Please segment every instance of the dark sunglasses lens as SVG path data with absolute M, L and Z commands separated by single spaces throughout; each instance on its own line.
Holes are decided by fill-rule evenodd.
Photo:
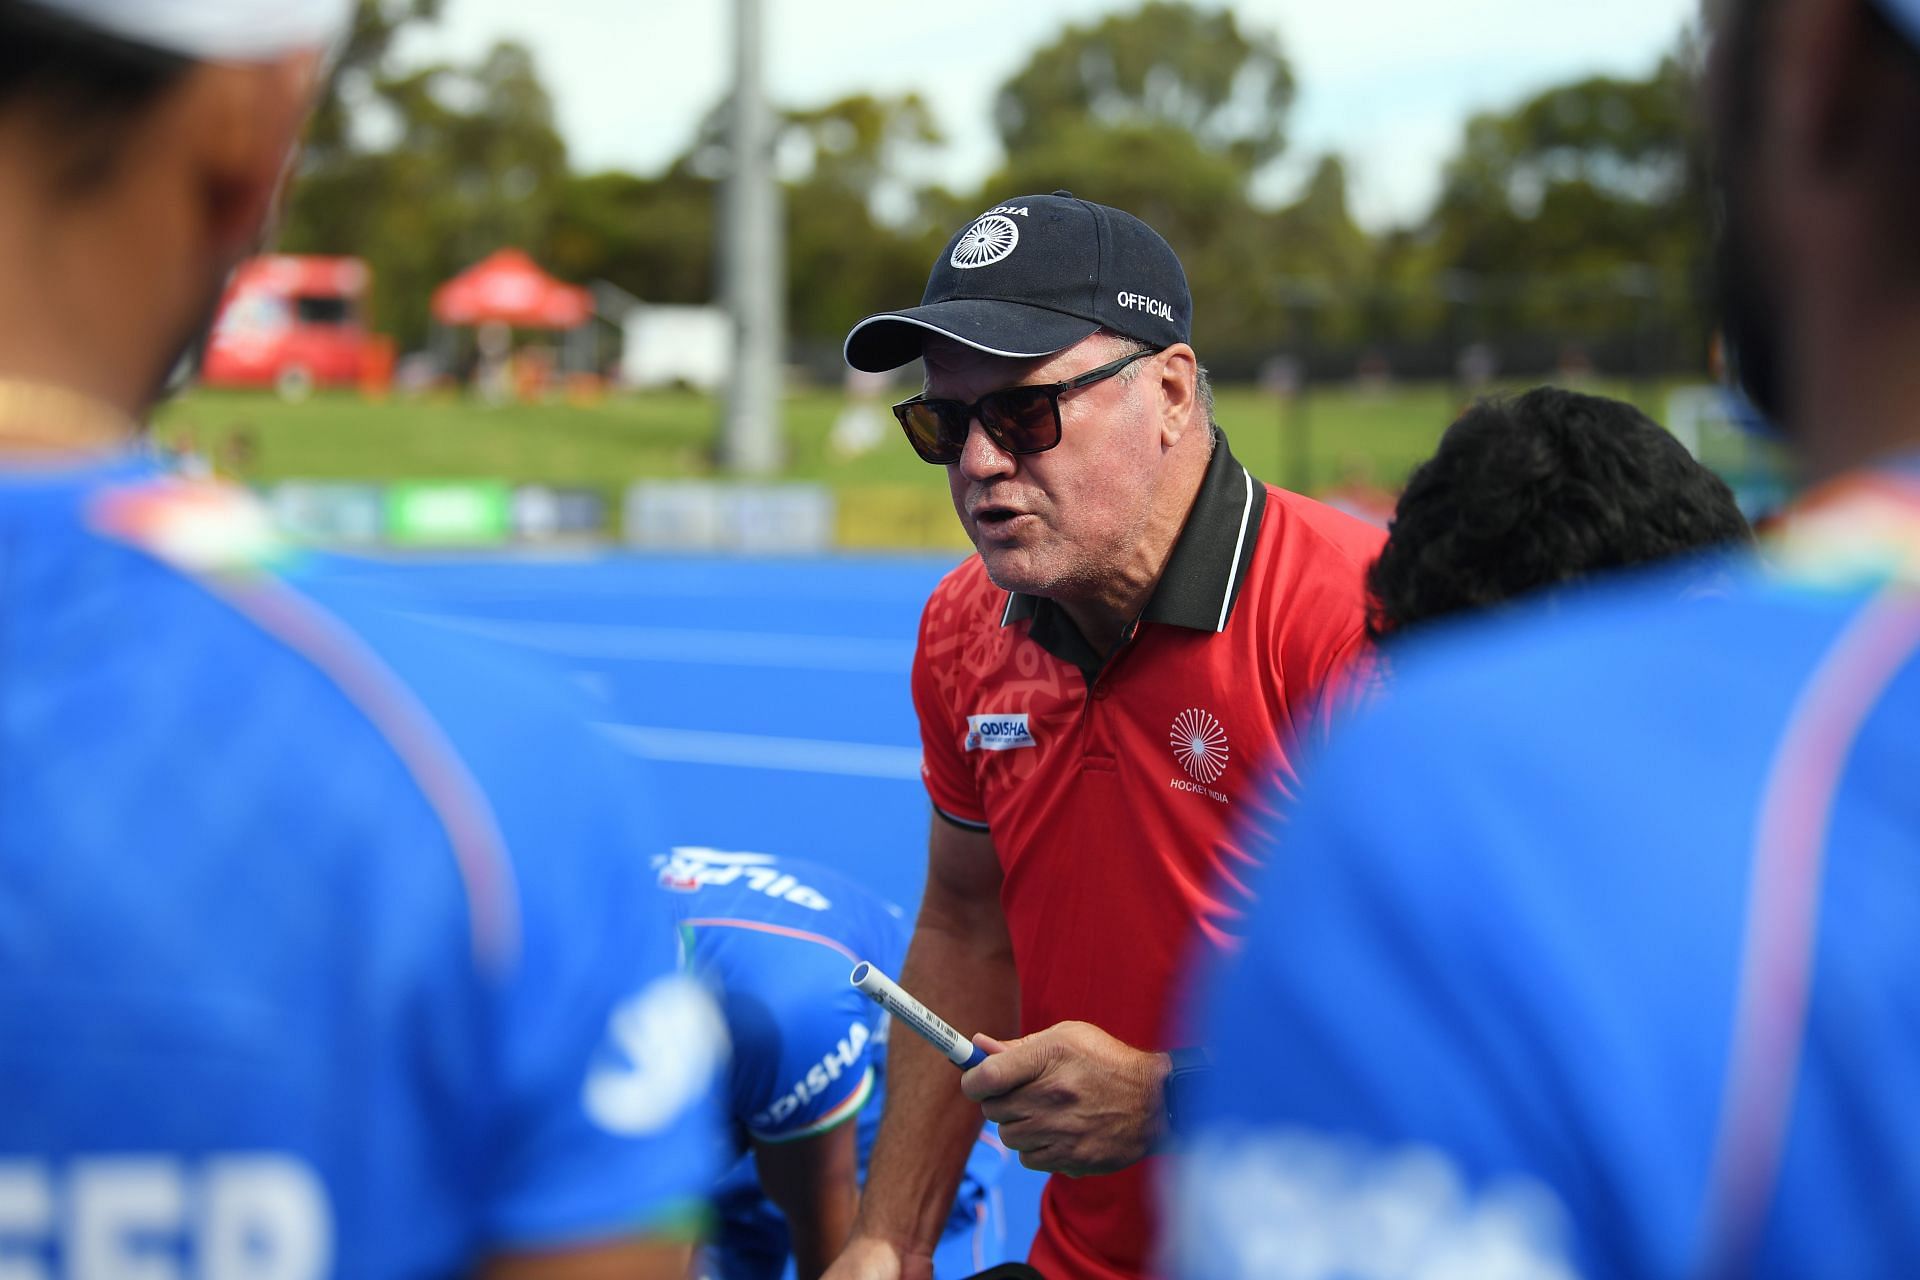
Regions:
M 896 407 L 896 414 L 915 450 L 924 461 L 939 464 L 950 464 L 958 460 L 965 443 L 965 423 L 956 431 L 951 425 L 951 414 L 943 412 L 935 402 L 913 402 Z
M 980 407 L 983 424 L 1003 447 L 1016 454 L 1046 451 L 1059 443 L 1060 423 L 1051 395 L 1043 389 L 1015 388 L 983 398 Z

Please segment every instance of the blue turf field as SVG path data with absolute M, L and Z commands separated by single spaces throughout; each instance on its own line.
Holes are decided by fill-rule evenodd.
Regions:
M 330 576 L 403 584 L 432 622 L 521 649 L 559 667 L 588 695 L 611 738 L 635 760 L 645 760 L 670 842 L 804 856 L 842 869 L 911 911 L 921 897 L 929 809 L 918 775 L 919 745 L 907 683 L 921 604 L 956 557 L 738 558 L 586 553 L 571 556 L 420 558 L 332 561 Z M 1009 1235 L 1021 1256 L 1037 1222 L 1038 1176 L 1011 1165 L 1005 1189 Z

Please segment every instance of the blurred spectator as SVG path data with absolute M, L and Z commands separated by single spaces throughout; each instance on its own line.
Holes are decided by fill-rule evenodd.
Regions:
M 1482 608 L 1591 574 L 1751 541 L 1752 535 L 1727 485 L 1664 429 L 1626 402 L 1543 386 L 1517 396 L 1476 401 L 1448 428 L 1435 455 L 1414 471 L 1394 508 L 1387 543 L 1369 573 L 1369 631 L 1377 640 L 1411 625 Z
M 1281 353 L 1269 357 L 1262 362 L 1259 373 L 1260 388 L 1284 401 L 1290 401 L 1303 392 L 1306 382 L 1306 364 L 1301 357 L 1292 353 Z
M 495 406 L 507 403 L 513 395 L 512 330 L 500 321 L 487 321 L 477 326 L 474 335 L 475 362 L 471 377 L 473 388 L 483 402 Z
M 1478 391 L 1489 385 L 1497 375 L 1499 370 L 1498 352 L 1492 343 L 1477 341 L 1469 344 L 1460 351 L 1455 363 L 1455 376 L 1461 385 L 1471 391 Z
M 842 458 L 852 458 L 864 455 L 880 445 L 886 437 L 888 416 L 883 407 L 882 400 L 890 381 L 886 374 L 849 369 L 844 378 L 844 401 L 830 434 L 829 442 L 835 455 Z
M 1562 345 L 1558 352 L 1555 375 L 1558 381 L 1565 383 L 1578 383 L 1591 381 L 1595 373 L 1592 357 L 1585 346 L 1577 342 L 1569 342 Z
M 1320 496 L 1322 501 L 1335 509 L 1383 530 L 1387 528 L 1394 511 L 1395 495 L 1375 481 L 1372 462 L 1364 456 L 1351 454 L 1341 460 L 1338 483 Z
M 404 398 L 410 400 L 418 399 L 434 389 L 446 376 L 435 353 L 426 351 L 409 352 L 396 362 L 393 381 L 394 389 Z
M 0 1214 L 10 1268 L 61 1275 L 411 1276 L 487 1272 L 497 1277 L 683 1277 L 697 1202 L 712 1176 L 718 1013 L 676 966 L 671 931 L 647 889 L 645 818 L 621 800 L 629 781 L 556 690 L 531 673 L 408 621 L 404 612 L 280 563 L 263 513 L 245 493 L 167 475 L 138 439 L 159 382 L 204 324 L 230 270 L 256 246 L 351 5 L 344 0 L 0 0 L 0 526 L 7 798 L 0 844 Z
M 186 479 L 201 480 L 210 478 L 213 473 L 212 465 L 200 446 L 197 433 L 193 427 L 182 427 L 175 437 L 169 453 L 171 466 L 176 474 Z
M 241 484 L 250 480 L 259 455 L 259 440 L 257 428 L 244 424 L 232 428 L 224 437 L 219 462 L 221 474 Z
M 1383 397 L 1390 392 L 1394 384 L 1394 375 L 1391 362 L 1386 353 L 1378 348 L 1369 348 L 1361 354 L 1356 367 L 1354 384 L 1357 392 L 1364 396 L 1375 398 Z

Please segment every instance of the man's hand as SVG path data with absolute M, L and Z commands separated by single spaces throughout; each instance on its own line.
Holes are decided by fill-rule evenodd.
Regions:
M 891 1242 L 874 1237 L 856 1235 L 823 1276 L 823 1280 L 933 1280 L 931 1255 L 908 1256 Z
M 977 1034 L 973 1041 L 991 1055 L 986 1062 L 962 1074 L 960 1084 L 967 1097 L 981 1104 L 984 1116 L 1000 1125 L 1000 1136 L 1028 1168 L 1077 1176 L 1115 1172 L 1149 1154 L 1164 1129 L 1163 1084 L 1171 1065 L 1166 1054 L 1136 1050 L 1088 1023 L 1065 1022 L 1005 1043 Z

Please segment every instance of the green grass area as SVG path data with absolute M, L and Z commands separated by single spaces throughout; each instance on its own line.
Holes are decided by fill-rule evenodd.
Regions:
M 222 472 L 262 485 L 288 479 L 385 481 L 444 478 L 484 478 L 600 489 L 617 509 L 619 494 L 635 479 L 718 476 L 712 457 L 720 410 L 713 398 L 683 391 L 612 397 L 595 404 L 488 405 L 455 397 L 367 402 L 350 393 L 323 394 L 292 405 L 267 394 L 198 390 L 166 406 L 155 428 L 163 443 L 190 445 L 215 459 Z M 1388 488 L 1397 488 L 1414 465 L 1426 457 L 1459 408 L 1450 387 L 1413 383 L 1375 391 L 1344 387 L 1317 389 L 1306 399 L 1289 401 L 1247 386 L 1220 389 L 1216 412 L 1237 456 L 1264 480 L 1320 492 L 1357 467 Z M 791 393 L 783 404 L 788 460 L 780 478 L 823 482 L 837 492 L 843 512 L 843 543 L 859 546 L 959 545 L 941 470 L 920 463 L 889 421 L 881 447 L 852 458 L 837 456 L 829 438 L 843 402 L 836 390 Z M 1643 408 L 1659 419 L 1666 389 L 1661 386 Z M 248 456 L 236 458 L 230 446 L 237 434 L 252 440 Z M 1590 389 L 1626 397 L 1629 387 L 1603 384 Z M 1300 431 L 1305 430 L 1307 476 L 1301 477 Z

